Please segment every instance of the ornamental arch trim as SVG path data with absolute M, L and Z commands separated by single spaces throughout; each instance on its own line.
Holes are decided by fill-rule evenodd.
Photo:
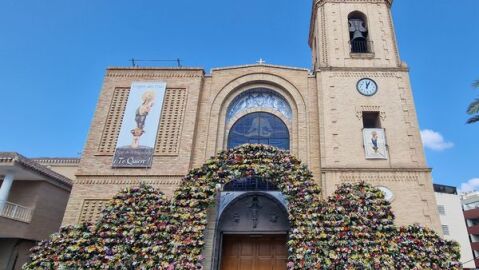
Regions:
M 210 132 L 216 132 L 216 144 L 213 139 L 208 143 L 206 155 L 211 156 L 217 152 L 226 149 L 227 143 L 225 133 L 227 133 L 226 120 L 227 110 L 229 105 L 235 97 L 248 90 L 256 88 L 266 88 L 275 91 L 281 96 L 285 98 L 291 108 L 293 116 L 288 127 L 290 130 L 290 149 L 292 154 L 301 155 L 298 151 L 298 143 L 299 137 L 307 136 L 307 132 L 300 135 L 299 125 L 307 126 L 308 118 L 306 107 L 306 103 L 302 94 L 291 82 L 284 78 L 274 74 L 266 73 L 250 73 L 232 80 L 223 87 L 214 98 L 211 107 L 209 129 Z M 301 156 L 302 159 L 308 161 L 309 156 Z M 262 111 L 269 112 L 269 111 L 258 108 L 253 111 Z
M 226 202 L 226 205 L 220 207 L 222 208 L 217 219 L 217 233 L 230 232 L 234 232 L 240 234 L 272 233 L 288 233 L 290 225 L 288 215 L 287 205 L 286 201 L 282 200 L 275 194 L 270 192 L 254 191 L 248 192 L 241 192 L 241 194 L 234 194 L 237 196 Z M 277 212 L 273 212 L 261 211 L 260 215 L 268 214 L 276 214 L 277 216 L 273 223 L 278 226 L 271 228 L 265 228 L 264 226 L 251 224 L 238 224 L 243 226 L 231 228 L 230 226 L 232 222 L 227 218 L 234 214 L 232 210 L 237 210 L 238 205 L 245 206 L 244 203 L 249 199 L 255 197 L 263 198 L 274 204 L 276 207 Z M 238 216 L 238 220 L 233 220 L 234 223 L 241 223 L 244 216 Z M 244 210 L 248 212 L 248 206 L 247 204 Z M 252 221 L 250 219 L 246 222 Z M 259 206 L 263 208 L 263 205 Z M 271 210 L 270 208 L 265 210 Z
M 244 145 L 227 151 L 223 151 L 209 160 L 201 167 L 193 170 L 184 178 L 173 199 L 173 204 L 176 209 L 176 216 L 180 217 L 179 224 L 189 224 L 196 229 L 193 232 L 189 226 L 180 227 L 171 245 L 177 247 L 176 252 L 182 254 L 181 263 L 185 265 L 196 265 L 205 245 L 203 235 L 208 222 L 207 213 L 210 206 L 219 204 L 218 196 L 224 185 L 239 178 L 254 177 L 259 177 L 277 186 L 287 202 L 286 207 L 289 224 L 289 242 L 288 246 L 292 259 L 297 254 L 302 254 L 301 242 L 306 241 L 313 241 L 313 235 L 308 233 L 304 228 L 313 229 L 313 221 L 312 214 L 321 208 L 320 186 L 313 180 L 312 172 L 297 159 L 286 151 L 279 150 L 271 146 L 263 145 Z M 197 243 L 195 249 L 182 243 Z
M 290 121 L 292 117 L 292 111 L 291 107 L 286 99 L 275 91 L 268 88 L 252 88 L 245 91 L 236 96 L 230 103 L 227 108 L 226 115 L 226 123 L 229 124 L 236 115 L 242 113 L 249 110 L 253 110 L 259 108 L 267 109 L 279 112 L 281 114 Z

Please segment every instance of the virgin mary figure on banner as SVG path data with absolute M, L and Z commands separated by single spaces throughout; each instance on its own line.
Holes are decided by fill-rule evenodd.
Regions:
M 146 168 L 151 167 L 156 139 L 156 135 L 158 130 L 166 87 L 166 83 L 162 82 L 133 82 L 130 91 L 122 123 L 112 166 L 115 168 L 127 167 L 128 168 Z
M 388 154 L 386 142 L 384 129 L 373 128 L 375 129 L 363 129 L 363 138 L 364 142 L 365 154 L 366 159 L 388 159 Z

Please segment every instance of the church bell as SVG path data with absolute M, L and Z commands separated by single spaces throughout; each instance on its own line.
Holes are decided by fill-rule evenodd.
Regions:
M 359 39 L 363 40 L 366 39 L 366 34 L 367 30 L 365 26 L 364 25 L 364 21 L 360 19 L 351 19 L 349 20 L 350 28 L 349 30 L 352 35 L 352 41 Z

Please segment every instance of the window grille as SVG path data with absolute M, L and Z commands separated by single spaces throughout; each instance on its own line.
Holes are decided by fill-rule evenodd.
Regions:
M 124 113 L 130 90 L 130 88 L 116 88 L 114 90 L 107 117 L 104 127 L 98 151 L 102 154 L 113 154 L 115 150 L 117 141 L 119 135 Z
M 268 181 L 266 181 L 259 177 L 243 177 L 245 178 L 240 178 L 232 181 L 228 183 L 224 186 L 223 191 L 231 191 L 229 192 L 238 191 L 279 191 L 278 187 L 274 184 Z
M 167 89 L 165 96 L 157 138 L 155 149 L 155 155 L 177 155 L 179 151 L 180 138 L 182 129 L 187 99 L 187 93 L 186 89 Z
M 438 211 L 440 215 L 445 215 L 445 206 L 441 205 L 438 206 Z
M 90 222 L 95 223 L 100 217 L 102 211 L 105 207 L 108 202 L 108 200 L 104 200 L 86 199 L 88 200 L 84 200 L 80 214 L 79 222 Z
M 449 229 L 448 225 L 442 225 L 442 230 L 444 235 L 450 235 Z

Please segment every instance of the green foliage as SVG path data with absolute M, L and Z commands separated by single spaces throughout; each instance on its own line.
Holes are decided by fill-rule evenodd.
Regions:
M 469 114 L 474 114 L 479 113 L 479 98 L 475 99 L 469 106 L 467 112 Z
M 472 85 L 473 88 L 479 89 L 479 80 L 476 80 Z
M 467 113 L 470 115 L 474 115 L 468 119 L 467 122 L 469 124 L 479 122 L 479 115 L 475 115 L 478 114 L 479 114 L 479 98 L 477 98 L 468 106 Z M 479 89 L 479 80 L 477 80 L 472 84 L 473 88 L 478 89 Z
M 207 210 L 215 201 L 217 186 L 241 177 L 258 176 L 277 185 L 288 201 L 288 210 L 291 227 L 288 240 L 289 254 L 288 269 L 461 269 L 456 263 L 459 257 L 457 244 L 443 240 L 433 231 L 417 226 L 398 228 L 393 225 L 394 218 L 390 204 L 385 200 L 381 191 L 363 182 L 341 185 L 335 193 L 325 201 L 321 200 L 319 186 L 313 181 L 311 172 L 295 158 L 287 153 L 269 146 L 257 145 L 245 145 L 219 154 L 206 162 L 202 167 L 193 170 L 187 175 L 171 200 L 167 201 L 163 194 L 149 186 L 125 189 L 112 200 L 103 212 L 102 217 L 96 225 L 86 224 L 62 229 L 59 233 L 52 236 L 50 240 L 41 242 L 32 249 L 32 261 L 24 266 L 24 269 L 162 269 L 170 270 L 201 269 L 201 252 L 204 247 L 204 234 L 207 222 Z
M 475 115 L 477 116 L 474 116 L 468 119 L 467 122 L 469 124 L 471 124 L 479 121 L 479 115 Z

